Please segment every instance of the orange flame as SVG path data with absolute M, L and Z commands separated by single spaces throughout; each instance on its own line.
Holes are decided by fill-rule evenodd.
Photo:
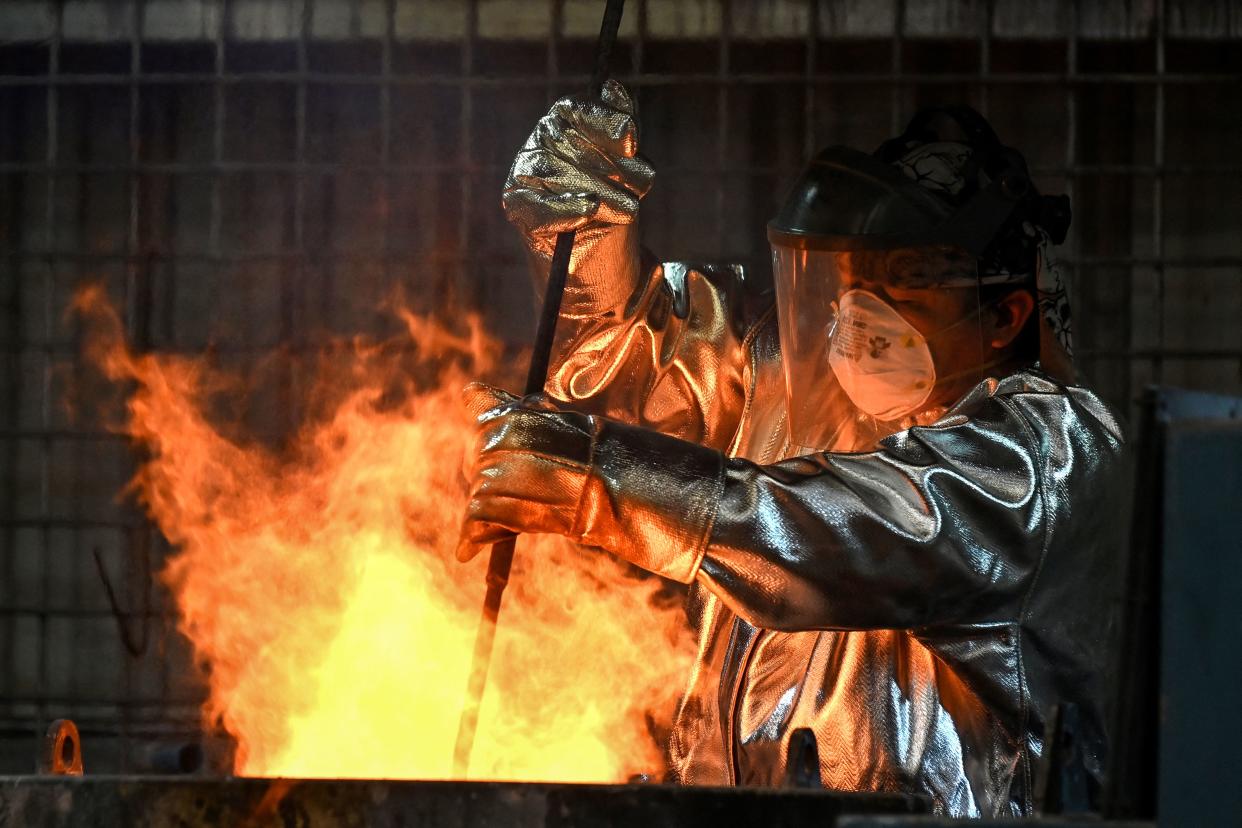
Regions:
M 354 343 L 343 349 L 344 369 L 325 356 L 305 401 L 319 414 L 306 420 L 287 451 L 277 451 L 248 436 L 229 435 L 209 417 L 213 399 L 245 393 L 239 379 L 199 358 L 133 353 L 125 344 L 120 321 L 99 288 L 84 288 L 74 299 L 74 309 L 89 325 L 87 355 L 112 382 L 130 386 L 124 431 L 143 447 L 145 458 L 130 488 L 177 550 L 162 575 L 177 600 L 181 625 L 208 677 L 207 721 L 224 727 L 237 741 L 235 771 L 244 775 L 323 777 L 447 778 L 484 586 L 485 555 L 463 567 L 451 556 L 466 498 L 460 463 L 473 432 L 457 393 L 468 380 L 495 369 L 500 349 L 473 321 L 464 336 L 405 312 L 406 342 Z M 472 763 L 474 778 L 614 782 L 661 767 L 655 733 L 665 726 L 692 655 L 684 623 L 654 581 L 638 579 L 613 559 L 552 538 L 523 536 L 506 598 Z

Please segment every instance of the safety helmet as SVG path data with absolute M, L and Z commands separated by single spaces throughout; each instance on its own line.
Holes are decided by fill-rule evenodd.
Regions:
M 841 297 L 853 291 L 846 303 L 857 308 L 872 307 L 882 317 L 886 288 L 973 288 L 976 302 L 982 285 L 1033 280 L 1040 243 L 1063 241 L 1070 222 L 1069 197 L 1040 195 L 1019 152 L 1001 144 L 984 118 L 968 106 L 928 108 L 915 115 L 903 133 L 869 154 L 844 146 L 829 147 L 814 157 L 794 184 L 769 227 L 793 444 L 814 449 L 851 449 L 899 428 L 932 389 L 901 388 L 898 373 L 890 372 L 891 404 L 876 404 L 863 411 L 841 385 L 840 367 L 863 371 L 873 348 L 850 351 L 851 362 L 841 360 Z M 913 349 L 930 350 L 913 336 L 896 338 Z M 931 356 L 911 350 L 909 358 L 927 361 Z M 851 324 L 866 327 L 861 312 Z M 879 349 L 890 362 L 896 351 Z

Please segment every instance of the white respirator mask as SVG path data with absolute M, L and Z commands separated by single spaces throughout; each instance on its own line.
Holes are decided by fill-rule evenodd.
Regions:
M 870 291 L 855 288 L 842 295 L 829 328 L 829 364 L 844 393 L 860 411 L 882 420 L 897 420 L 922 411 L 936 384 L 988 369 L 1003 359 L 983 360 L 982 346 L 978 363 L 946 375 L 938 375 L 928 341 L 978 318 L 983 306 L 978 306 L 958 320 L 925 337 L 895 309 Z
M 843 391 L 860 411 L 882 420 L 895 420 L 921 410 L 936 384 L 936 371 L 927 339 L 893 308 L 870 291 L 856 289 L 846 292 L 840 299 L 836 317 L 828 332 L 830 342 L 829 363 Z

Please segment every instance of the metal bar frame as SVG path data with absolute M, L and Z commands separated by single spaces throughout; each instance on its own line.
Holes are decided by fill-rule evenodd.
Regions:
M 1236 83 L 1238 74 L 1193 72 L 1164 73 L 1126 72 L 1079 72 L 1072 76 L 1064 72 L 1038 72 L 1030 73 L 993 73 L 985 79 L 990 86 L 1065 85 L 1190 85 Z M 286 72 L 267 71 L 212 73 L 143 73 L 141 81 L 144 85 L 263 84 L 320 84 L 338 86 L 379 86 L 386 82 L 382 74 L 346 74 L 306 70 Z M 639 74 L 617 72 L 618 79 L 633 87 L 678 85 L 711 86 L 724 83 L 730 86 L 800 84 L 808 82 L 803 72 L 738 72 L 722 78 L 719 72 L 646 72 Z M 817 86 L 887 86 L 954 85 L 980 83 L 979 72 L 921 73 L 900 70 L 900 60 L 894 59 L 893 71 L 850 73 L 830 76 L 816 74 L 809 82 Z M 462 76 L 427 73 L 418 75 L 394 74 L 387 81 L 394 86 L 453 86 L 496 88 L 529 88 L 545 82 L 546 74 L 513 73 L 502 77 L 477 75 Z M 127 74 L 97 74 L 65 73 L 54 78 L 37 76 L 0 76 L 0 87 L 128 86 L 131 81 Z M 566 86 L 590 83 L 590 74 L 576 72 L 559 75 Z
M 438 263 L 463 262 L 502 262 L 509 263 L 522 261 L 519 256 L 470 252 L 464 255 L 442 254 L 423 255 L 418 253 L 394 252 L 386 255 L 381 252 L 373 254 L 331 251 L 316 254 L 326 261 L 362 263 L 384 262 L 395 263 L 427 262 Z M 1230 268 L 1242 266 L 1242 256 L 1157 257 L 1153 255 L 1123 256 L 1088 255 L 1071 260 L 1075 265 L 1122 266 L 1154 266 L 1162 263 L 1165 267 L 1192 268 Z M 154 262 L 167 261 L 213 264 L 273 263 L 304 257 L 303 252 L 286 249 L 218 254 L 187 252 L 182 253 L 152 252 L 141 258 Z M 4 256 L 21 260 L 45 260 L 51 256 L 63 262 L 87 263 L 128 262 L 138 257 L 128 252 L 52 251 L 45 250 L 7 250 Z
M 215 0 L 220 20 L 210 45 L 213 63 L 209 72 L 143 71 L 144 1 L 132 0 L 128 70 L 115 73 L 62 71 L 65 0 L 48 0 L 55 14 L 46 74 L 0 76 L 0 89 L 44 89 L 47 146 L 40 160 L 0 161 L 0 173 L 42 183 L 44 232 L 41 239 L 0 240 L 0 258 L 16 267 L 39 266 L 44 298 L 35 315 L 20 315 L 20 294 L 15 298 L 14 323 L 23 332 L 41 326 L 42 343 L 18 342 L 17 354 L 31 353 L 42 360 L 36 425 L 0 429 L 0 441 L 37 445 L 39 515 L 0 518 L 0 539 L 31 531 L 45 552 L 52 548 L 55 532 L 112 529 L 126 535 L 132 548 L 161 541 L 139 513 L 121 510 L 113 519 L 52 513 L 53 448 L 68 442 L 105 443 L 125 440 L 112 432 L 61 427 L 53 410 L 52 364 L 75 358 L 75 344 L 57 340 L 56 272 L 69 266 L 116 265 L 124 268 L 125 322 L 140 341 L 151 323 L 153 279 L 173 265 L 275 265 L 281 280 L 280 348 L 289 356 L 315 352 L 299 325 L 312 273 L 320 275 L 319 313 L 331 325 L 338 272 L 354 264 L 376 264 L 388 281 L 399 268 L 418 262 L 444 275 L 435 292 L 471 301 L 493 284 L 464 280 L 463 270 L 485 264 L 521 265 L 518 255 L 481 250 L 473 222 L 479 178 L 504 172 L 501 165 L 479 162 L 482 93 L 544 88 L 549 98 L 587 83 L 588 74 L 563 63 L 565 0 L 546 0 L 551 20 L 542 70 L 492 76 L 481 74 L 477 58 L 488 42 L 479 35 L 479 0 L 469 0 L 456 71 L 414 72 L 398 66 L 397 0 L 383 0 L 383 27 L 378 37 L 379 70 L 356 73 L 319 70 L 311 61 L 315 0 L 300 0 L 292 71 L 239 71 L 229 64 L 233 0 Z M 734 72 L 742 54 L 733 0 L 719 0 L 721 17 L 714 71 L 648 71 L 652 47 L 646 0 L 630 4 L 638 29 L 631 41 L 632 67 L 618 67 L 618 76 L 641 96 L 644 89 L 691 86 L 710 89 L 717 151 L 698 163 L 660 166 L 661 179 L 713 177 L 708 215 L 715 219 L 714 243 L 725 250 L 731 180 L 793 173 L 784 166 L 730 162 L 737 90 L 793 85 L 802 92 L 804 156 L 815 151 L 823 98 L 836 88 L 888 91 L 890 127 L 900 130 L 910 89 L 968 85 L 984 111 L 1005 92 L 1047 87 L 1063 90 L 1066 125 L 1064 162 L 1031 170 L 1034 174 L 1065 178 L 1071 197 L 1097 177 L 1118 176 L 1152 181 L 1151 251 L 1148 255 L 1067 256 L 1072 267 L 1108 268 L 1100 276 L 1132 284 L 1138 267 L 1153 274 L 1160 304 L 1157 347 L 1139 346 L 1131 325 L 1114 345 L 1077 349 L 1085 360 L 1124 362 L 1128 394 L 1140 363 L 1161 379 L 1170 360 L 1237 363 L 1242 373 L 1242 340 L 1237 347 L 1169 348 L 1163 307 L 1170 268 L 1242 271 L 1242 255 L 1166 256 L 1166 181 L 1175 177 L 1242 176 L 1242 163 L 1168 163 L 1166 110 L 1170 88 L 1242 83 L 1239 73 L 1167 71 L 1168 2 L 1156 0 L 1150 41 L 1155 57 L 1152 71 L 1080 71 L 1079 56 L 1083 43 L 1080 4 L 1066 1 L 1065 66 L 1055 71 L 994 72 L 995 0 L 980 3 L 978 66 L 970 71 L 931 73 L 906 65 L 906 44 L 933 39 L 908 33 L 908 0 L 896 0 L 886 70 L 833 75 L 820 70 L 819 57 L 839 43 L 856 39 L 823 35 L 820 1 L 808 0 L 804 32 L 788 41 L 805 49 L 801 71 Z M 0 619 L 33 619 L 39 638 L 35 688 L 21 688 L 0 669 L 5 698 L 0 720 L 23 734 L 61 714 L 66 706 L 119 708 L 119 717 L 98 716 L 97 726 L 113 725 L 121 741 L 141 737 L 162 725 L 195 729 L 198 697 L 174 697 L 166 667 L 156 696 L 138 683 L 128 661 L 110 698 L 54 692 L 48 643 L 51 624 L 58 619 L 107 619 L 171 627 L 175 612 L 129 605 L 123 612 L 51 605 L 52 567 L 45 556 L 39 574 L 42 596 L 21 596 L 0 609 Z M 401 175 L 458 175 L 459 225 L 456 246 L 432 255 L 403 251 L 390 211 L 382 216 L 381 242 L 375 252 L 341 252 L 313 237 L 307 215 L 311 183 L 349 175 L 376 175 L 384 201 L 391 204 Z M 1105 86 L 1150 88 L 1154 103 L 1151 162 L 1120 164 L 1079 162 L 1079 92 Z M 373 162 L 311 160 L 309 153 L 315 89 L 325 86 L 378 93 L 379 157 Z M 209 86 L 211 114 L 210 159 L 202 163 L 151 159 L 142 144 L 144 105 L 163 88 Z M 251 162 L 228 158 L 228 96 L 253 84 L 275 85 L 293 94 L 293 156 L 287 160 Z M 128 153 L 123 161 L 62 160 L 64 90 L 124 89 L 128 92 Z M 99 252 L 80 242 L 67 247 L 58 212 L 66 178 L 118 175 L 127 181 L 125 243 L 121 251 Z M 235 174 L 281 176 L 290 179 L 287 232 L 274 250 L 239 250 L 225 243 L 225 179 Z M 393 97 L 404 90 L 444 89 L 456 95 L 460 141 L 455 157 L 438 162 L 396 161 Z M 208 191 L 208 228 L 203 249 L 185 249 L 173 239 L 149 238 L 144 187 L 157 176 L 202 178 Z M 221 355 L 259 356 L 270 348 L 225 343 L 214 350 Z M 177 353 L 201 353 L 170 338 L 160 348 Z M 285 397 L 292 397 L 293 374 L 285 376 Z
M 223 161 L 206 165 L 180 162 L 141 161 L 134 163 L 66 163 L 52 167 L 43 162 L 0 162 L 0 174 L 12 173 L 73 175 L 84 174 L 129 174 L 134 173 L 207 176 L 238 173 L 291 173 L 303 171 L 309 174 L 376 174 L 447 173 L 460 171 L 460 167 L 451 163 L 393 163 L 386 165 L 375 163 L 306 161 L 302 163 L 274 161 Z M 1031 172 L 1036 175 L 1153 175 L 1158 172 L 1164 175 L 1242 174 L 1242 164 L 1216 163 L 1200 165 L 1137 164 L 1103 164 L 1032 167 Z M 700 175 L 714 173 L 718 165 L 666 165 L 660 169 L 661 175 Z M 755 165 L 730 166 L 731 171 L 741 174 L 767 175 L 792 172 L 786 167 Z M 474 164 L 471 168 L 478 172 L 503 172 L 508 165 Z
M 49 596 L 52 590 L 52 572 L 47 553 L 51 546 L 51 527 L 42 526 L 40 533 L 42 555 L 41 613 L 37 616 L 40 640 L 37 673 L 39 695 L 49 695 L 48 645 L 51 617 Z M 45 300 L 43 312 L 44 332 L 51 332 L 55 317 L 54 294 L 56 258 L 49 252 L 55 249 L 56 207 L 56 177 L 50 170 L 46 175 L 45 231 L 48 254 L 45 258 L 43 272 Z M 55 87 L 49 86 L 47 92 L 46 159 L 49 170 L 55 167 L 59 154 L 59 110 L 60 100 Z M 63 29 L 64 0 L 56 0 L 53 7 L 54 21 L 53 35 L 48 44 L 49 53 L 48 74 L 53 78 L 58 75 Z M 43 515 L 49 513 L 52 440 L 43 438 L 40 443 L 40 510 Z M 51 428 L 52 360 L 45 348 L 43 353 L 40 410 L 40 424 L 45 429 Z M 42 731 L 50 720 L 50 708 L 46 702 L 36 702 L 36 714 L 38 718 L 38 731 Z

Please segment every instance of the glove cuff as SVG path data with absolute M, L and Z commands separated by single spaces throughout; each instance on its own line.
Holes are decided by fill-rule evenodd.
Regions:
M 724 457 L 720 452 L 652 431 L 602 419 L 573 532 L 587 545 L 597 546 L 661 576 L 684 583 L 693 582 L 708 543 L 724 486 Z
M 568 317 L 585 316 L 596 317 L 603 311 L 623 306 L 640 281 L 641 259 L 636 224 L 624 225 L 589 225 L 577 231 L 570 261 L 570 273 L 561 307 L 561 315 Z M 556 238 L 555 234 L 538 234 L 526 237 L 532 268 L 539 286 L 545 290 L 550 270 L 550 261 Z

